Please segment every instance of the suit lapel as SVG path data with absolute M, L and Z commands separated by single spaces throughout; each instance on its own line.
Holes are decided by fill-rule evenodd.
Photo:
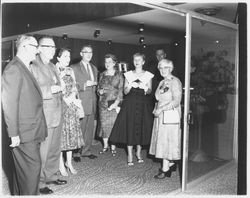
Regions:
M 86 77 L 87 78 L 88 78 L 88 74 L 86 70 L 84 65 L 83 64 L 81 60 L 79 64 L 80 69 L 82 72 Z
M 97 81 L 97 74 L 95 66 L 93 64 L 89 63 L 91 67 L 94 78 L 95 81 Z
M 17 57 L 18 61 L 19 62 L 22 69 L 23 69 L 24 73 L 26 73 L 26 75 L 30 78 L 34 85 L 37 89 L 39 93 L 41 96 L 42 98 L 42 93 L 38 84 L 32 73 L 31 73 L 21 60 Z

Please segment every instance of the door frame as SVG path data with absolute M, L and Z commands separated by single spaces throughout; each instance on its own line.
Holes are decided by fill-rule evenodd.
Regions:
M 182 149 L 183 153 L 182 162 L 182 166 L 181 191 L 184 192 L 187 188 L 187 176 L 188 164 L 189 130 L 188 117 L 189 119 L 190 88 L 190 80 L 191 58 L 191 45 L 192 37 L 191 39 L 192 29 L 192 19 L 194 18 L 226 27 L 236 30 L 236 44 L 235 42 L 236 48 L 235 61 L 236 71 L 235 76 L 236 74 L 236 92 L 235 109 L 234 130 L 233 153 L 234 159 L 238 160 L 237 159 L 238 143 L 237 138 L 238 140 L 238 127 L 237 123 L 238 119 L 238 69 L 239 65 L 238 54 L 239 50 L 238 41 L 238 24 L 236 24 L 223 20 L 201 14 L 191 11 L 179 8 L 163 3 L 145 2 L 137 3 L 133 2 L 133 3 L 150 8 L 155 9 L 159 9 L 168 12 L 170 12 L 186 17 L 186 30 L 185 65 L 185 73 L 184 102 L 183 125 L 183 145 Z

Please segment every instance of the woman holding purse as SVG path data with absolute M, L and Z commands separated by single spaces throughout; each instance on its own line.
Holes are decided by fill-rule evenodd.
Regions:
M 69 49 L 62 48 L 58 50 L 57 58 L 58 62 L 56 64 L 57 69 L 58 69 L 61 82 L 63 97 L 63 122 L 61 140 L 61 151 L 59 169 L 63 176 L 68 176 L 68 172 L 66 171 L 66 167 L 72 174 L 76 174 L 77 172 L 72 165 L 72 150 L 79 148 L 84 144 L 83 138 L 80 126 L 80 118 L 84 117 L 84 112 L 81 104 L 81 100 L 78 99 L 78 94 L 76 86 L 75 78 L 73 70 L 69 67 L 70 57 L 70 53 Z M 66 153 L 66 161 L 64 165 L 63 157 L 63 151 L 67 152 Z
M 162 59 L 158 64 L 158 68 L 161 74 L 164 78 L 159 84 L 157 89 L 155 93 L 156 101 L 157 99 L 153 113 L 155 115 L 153 128 L 150 147 L 149 154 L 155 155 L 155 157 L 163 159 L 162 168 L 160 169 L 158 174 L 153 177 L 156 179 L 162 179 L 166 177 L 171 177 L 171 173 L 176 170 L 176 164 L 173 162 L 176 160 L 180 160 L 181 154 L 181 131 L 180 127 L 181 107 L 180 103 L 182 95 L 182 85 L 179 79 L 172 75 L 171 73 L 174 67 L 172 61 L 166 59 Z
M 100 154 L 108 153 L 109 147 L 108 142 L 111 131 L 115 122 L 118 113 L 119 113 L 120 109 L 119 105 L 123 98 L 123 87 L 124 79 L 121 72 L 116 69 L 117 60 L 114 54 L 106 54 L 104 58 L 106 70 L 100 74 L 100 77 L 97 88 L 97 93 L 99 96 L 99 104 L 100 126 L 100 131 L 99 135 L 103 140 L 103 148 L 100 152 Z M 115 145 L 111 145 L 111 152 L 114 157 L 116 154 L 116 149 Z

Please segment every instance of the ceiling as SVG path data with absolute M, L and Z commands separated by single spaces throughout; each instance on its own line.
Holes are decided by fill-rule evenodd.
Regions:
M 88 18 L 90 20 L 84 20 L 78 19 L 82 22 L 76 22 L 66 25 L 62 25 L 58 27 L 48 28 L 36 31 L 31 31 L 32 34 L 37 34 L 57 36 L 61 37 L 63 34 L 67 34 L 69 38 L 75 38 L 102 41 L 106 41 L 111 39 L 113 43 L 123 43 L 140 45 L 138 41 L 140 36 L 144 36 L 146 44 L 163 44 L 171 42 L 176 36 L 185 35 L 185 17 L 171 12 L 167 12 L 159 9 L 145 8 L 142 6 L 132 12 L 119 12 L 122 14 L 105 17 Z M 214 4 L 196 3 L 181 3 L 179 4 L 171 4 L 177 8 L 193 11 L 198 8 L 202 8 L 221 7 L 221 11 L 217 14 L 212 17 L 214 17 L 234 23 L 237 12 L 237 3 L 219 3 Z M 141 34 L 138 33 L 138 27 L 141 22 L 145 25 L 145 31 Z M 205 25 L 199 22 L 196 27 L 198 33 L 201 27 L 205 28 L 209 28 L 209 24 L 203 27 Z M 93 36 L 95 29 L 99 29 L 101 32 L 100 36 L 96 38 Z M 218 34 L 220 34 L 223 38 L 224 31 L 212 32 Z M 81 6 L 85 6 L 85 10 L 89 10 L 86 7 L 88 3 L 81 3 Z M 97 11 L 103 12 L 103 7 L 100 6 Z M 208 33 L 210 32 L 202 30 L 203 33 Z M 68 10 L 64 10 L 64 12 L 71 12 Z M 114 5 L 119 7 L 119 4 Z

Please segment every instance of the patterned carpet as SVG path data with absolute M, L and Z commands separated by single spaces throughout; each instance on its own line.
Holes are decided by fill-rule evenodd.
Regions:
M 113 157 L 110 152 L 99 156 L 99 152 L 102 148 L 102 145 L 100 144 L 93 146 L 93 153 L 99 157 L 93 160 L 86 158 L 82 158 L 81 162 L 77 163 L 74 162 L 73 165 L 78 172 L 75 176 L 71 174 L 67 177 L 61 177 L 69 182 L 65 185 L 59 186 L 52 185 L 48 186 L 54 191 L 54 195 L 165 195 L 180 188 L 181 184 L 179 170 L 173 173 L 171 178 L 166 178 L 162 180 L 155 180 L 153 177 L 161 166 L 160 161 L 157 161 L 152 158 L 148 158 L 146 148 L 142 152 L 144 163 L 140 164 L 136 162 L 136 157 L 134 157 L 134 161 L 135 165 L 131 167 L 127 167 L 127 155 L 124 148 L 117 148 L 117 156 Z M 188 181 L 191 181 L 226 163 L 226 161 L 211 158 L 209 161 L 199 163 L 190 161 L 188 165 Z M 4 172 L 2 172 L 2 195 L 10 195 L 7 178 Z
M 50 188 L 54 191 L 54 195 L 165 195 L 172 191 L 180 188 L 180 178 L 178 170 L 172 174 L 172 178 L 167 178 L 163 180 L 155 180 L 153 177 L 158 171 L 160 167 L 160 162 L 154 162 L 153 160 L 146 157 L 146 150 L 143 150 L 144 163 L 138 164 L 134 156 L 134 161 L 135 165 L 131 167 L 127 167 L 127 156 L 124 148 L 117 148 L 117 156 L 113 157 L 109 151 L 107 154 L 99 155 L 98 153 L 102 148 L 101 143 L 93 147 L 94 154 L 98 154 L 98 158 L 93 160 L 86 158 L 82 158 L 81 162 L 73 164 L 78 172 L 75 176 L 71 174 L 69 177 L 64 177 L 68 182 L 66 185 L 60 186 L 51 185 Z M 3 173 L 3 195 L 9 195 L 8 184 L 6 178 Z

